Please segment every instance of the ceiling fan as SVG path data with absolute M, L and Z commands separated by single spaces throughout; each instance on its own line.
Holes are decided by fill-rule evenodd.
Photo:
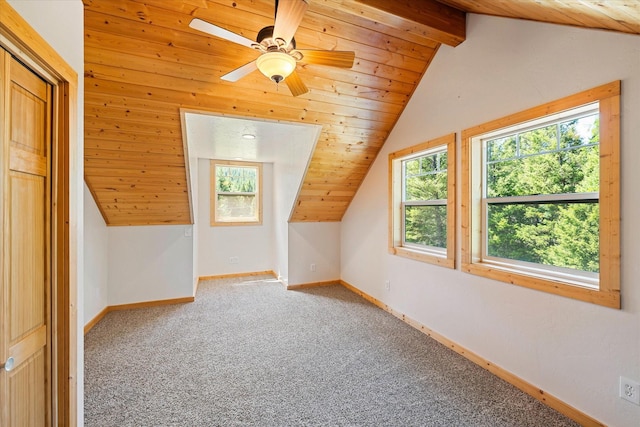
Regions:
M 344 68 L 352 68 L 356 53 L 348 51 L 296 49 L 294 35 L 297 30 L 308 7 L 308 0 L 276 0 L 275 25 L 265 27 L 260 30 L 255 42 L 245 37 L 195 17 L 188 26 L 192 28 L 209 34 L 259 51 L 261 55 L 256 59 L 222 76 L 222 80 L 233 82 L 237 81 L 257 69 L 261 71 L 264 75 L 277 84 L 284 81 L 294 97 L 309 92 L 307 87 L 296 72 L 297 62 L 312 64 L 334 66 Z

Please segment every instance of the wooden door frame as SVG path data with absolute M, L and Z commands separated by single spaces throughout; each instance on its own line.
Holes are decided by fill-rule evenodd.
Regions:
M 77 423 L 77 350 L 78 332 L 77 309 L 77 270 L 78 224 L 76 215 L 71 212 L 71 207 L 77 207 L 77 203 L 70 199 L 70 178 L 77 175 L 78 164 L 70 164 L 70 159 L 80 155 L 74 151 L 78 145 L 77 124 L 78 116 L 78 75 L 54 49 L 4 0 L 0 0 L 0 45 L 22 61 L 54 86 L 53 106 L 52 155 L 52 190 L 51 194 L 52 210 L 51 214 L 52 282 L 51 350 L 52 370 L 52 425 L 75 427 Z

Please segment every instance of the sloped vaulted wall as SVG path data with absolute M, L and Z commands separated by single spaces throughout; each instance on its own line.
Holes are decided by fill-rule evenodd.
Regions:
M 617 397 L 619 375 L 640 380 L 640 285 L 638 281 L 640 252 L 640 225 L 635 219 L 640 208 L 640 194 L 635 187 L 640 180 L 639 158 L 640 112 L 640 37 L 478 15 L 468 15 L 467 41 L 455 49 L 442 47 L 390 136 L 347 212 L 342 222 L 341 275 L 342 279 L 484 358 L 509 371 L 607 425 L 625 427 L 636 427 L 640 418 L 640 408 Z M 459 134 L 463 129 L 618 79 L 622 80 L 622 310 L 616 310 L 477 277 L 462 272 L 389 255 L 387 249 L 387 153 L 453 132 Z M 384 289 L 384 280 L 391 280 L 390 292 Z

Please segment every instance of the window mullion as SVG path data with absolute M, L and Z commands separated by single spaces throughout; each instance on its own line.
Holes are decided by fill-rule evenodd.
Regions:
M 230 192 L 216 191 L 216 194 L 220 195 L 237 196 L 255 196 L 256 194 L 256 192 Z
M 435 199 L 431 200 L 425 200 L 407 201 L 403 202 L 403 207 L 406 206 L 442 206 L 447 204 L 447 200 L 445 199 Z
M 588 193 L 572 193 L 550 194 L 531 195 L 523 196 L 510 196 L 487 198 L 483 199 L 489 204 L 516 204 L 539 203 L 568 202 L 598 202 L 600 193 L 594 192 Z

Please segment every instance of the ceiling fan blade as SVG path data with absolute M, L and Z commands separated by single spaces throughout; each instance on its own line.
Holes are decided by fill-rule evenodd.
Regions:
M 286 42 L 285 46 L 289 44 L 302 20 L 304 14 L 308 7 L 308 0 L 279 0 L 274 26 L 273 37 L 282 39 Z
M 296 72 L 295 70 L 284 80 L 291 92 L 293 96 L 298 96 L 304 94 L 308 92 L 308 88 L 307 87 Z
M 344 68 L 352 68 L 355 58 L 355 52 L 349 51 L 310 50 L 304 49 L 299 49 L 298 52 L 302 53 L 303 57 L 300 62 L 311 64 L 322 65 L 326 65 Z
M 232 42 L 251 48 L 255 42 L 249 39 L 225 29 L 217 26 L 208 22 L 202 20 L 198 18 L 195 18 L 190 22 L 189 27 Z
M 249 74 L 257 69 L 256 61 L 254 60 L 222 76 L 221 75 L 221 80 L 232 82 L 235 82 Z

